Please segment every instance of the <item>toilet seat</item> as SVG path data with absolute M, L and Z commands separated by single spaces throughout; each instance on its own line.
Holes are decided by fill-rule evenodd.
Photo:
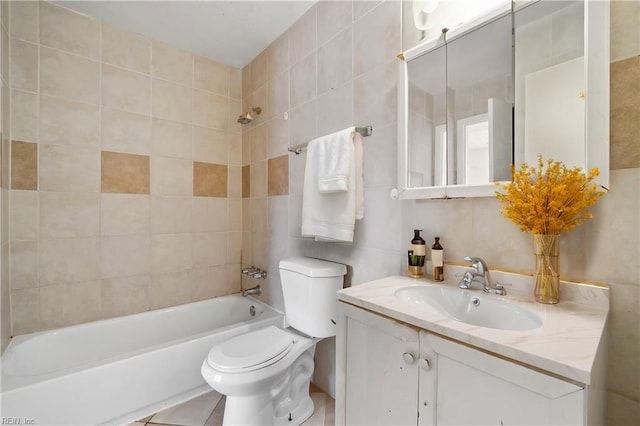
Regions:
M 270 326 L 263 329 L 250 332 L 237 336 L 213 347 L 208 354 L 207 361 L 209 366 L 221 372 L 245 372 L 257 370 L 273 364 L 286 356 L 295 342 L 294 337 L 290 334 L 274 326 Z

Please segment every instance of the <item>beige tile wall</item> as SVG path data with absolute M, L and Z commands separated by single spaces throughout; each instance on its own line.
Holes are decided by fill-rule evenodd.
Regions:
M 11 323 L 13 335 L 155 309 L 239 291 L 241 230 L 235 218 L 242 216 L 240 169 L 242 158 L 240 128 L 233 122 L 241 111 L 241 71 L 46 2 L 13 2 L 10 8 L 11 60 L 10 73 L 16 83 L 11 85 L 11 111 L 3 109 L 3 130 L 9 121 L 14 131 L 10 191 L 11 209 L 1 216 L 10 223 L 11 233 L 2 260 L 11 264 L 12 323 L 4 320 L 8 310 L 3 309 L 2 325 Z M 3 303 L 7 302 L 8 280 L 2 279 Z M 3 41 L 9 42 L 6 20 L 3 15 Z M 3 100 L 6 93 L 8 73 L 3 74 Z
M 11 330 L 10 291 L 9 272 L 10 247 L 9 242 L 9 190 L 11 170 L 9 166 L 10 162 L 10 81 L 11 67 L 10 62 L 9 11 L 8 2 L 1 2 L 0 7 L 0 229 L 0 351 L 4 350 L 10 340 Z

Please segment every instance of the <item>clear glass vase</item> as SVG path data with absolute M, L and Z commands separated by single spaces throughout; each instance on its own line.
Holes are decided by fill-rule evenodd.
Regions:
M 549 304 L 557 304 L 559 301 L 559 284 L 560 280 L 559 267 L 559 235 L 555 234 L 533 234 L 535 260 L 534 283 L 535 285 L 534 290 L 535 300 L 540 303 Z

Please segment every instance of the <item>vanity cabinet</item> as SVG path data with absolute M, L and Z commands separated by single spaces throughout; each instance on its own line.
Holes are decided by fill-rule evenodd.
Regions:
M 340 301 L 338 310 L 336 423 L 348 425 L 451 425 L 474 424 L 506 425 L 523 424 L 571 425 L 586 424 L 585 388 L 466 345 L 345 303 Z

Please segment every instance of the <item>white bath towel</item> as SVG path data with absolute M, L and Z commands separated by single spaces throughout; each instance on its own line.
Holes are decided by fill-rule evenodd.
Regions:
M 352 139 L 355 129 L 351 127 L 335 133 L 316 139 L 316 149 L 318 160 L 318 189 L 320 193 L 327 193 L 347 191 L 348 190 L 350 174 L 352 165 L 352 157 L 353 143 Z
M 347 147 L 349 169 L 347 191 L 321 193 L 318 188 L 319 176 L 319 155 L 320 138 L 312 141 L 308 144 L 303 190 L 302 225 L 302 236 L 313 237 L 320 241 L 340 241 L 353 242 L 355 220 L 363 218 L 363 193 L 362 164 L 363 160 L 361 136 L 352 130 Z

